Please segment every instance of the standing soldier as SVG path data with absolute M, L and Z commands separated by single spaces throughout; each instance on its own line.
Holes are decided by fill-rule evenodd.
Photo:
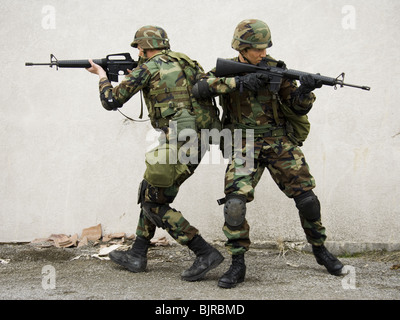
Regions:
M 137 237 L 131 249 L 127 251 L 114 251 L 109 254 L 111 260 L 125 267 L 132 272 L 142 272 L 146 269 L 148 248 L 157 226 L 164 229 L 179 243 L 187 246 L 197 255 L 193 265 L 182 273 L 182 279 L 189 281 L 201 280 L 208 271 L 220 264 L 224 259 L 220 252 L 214 248 L 203 239 L 198 230 L 187 221 L 180 212 L 170 207 L 175 198 L 182 183 L 193 174 L 202 156 L 200 144 L 193 149 L 186 150 L 179 138 L 184 129 L 197 138 L 201 129 L 209 129 L 217 117 L 215 108 L 208 99 L 198 101 L 191 96 L 192 87 L 203 71 L 198 63 L 181 53 L 171 51 L 168 36 L 162 28 L 155 26 L 144 26 L 137 31 L 131 46 L 138 49 L 140 58 L 138 67 L 131 72 L 119 85 L 113 88 L 102 68 L 90 61 L 92 66 L 88 71 L 98 75 L 100 79 L 99 87 L 101 103 L 106 110 L 114 110 L 123 106 L 134 95 L 142 89 L 152 125 L 156 130 L 161 132 L 160 145 L 146 154 L 146 164 L 147 168 L 140 186 L 138 202 L 142 206 L 136 233 Z M 178 156 L 183 151 L 185 155 L 189 154 L 191 161 L 182 162 Z M 176 124 L 170 127 L 171 122 Z
M 246 270 L 244 254 L 250 247 L 249 225 L 246 219 L 246 203 L 254 200 L 254 190 L 265 168 L 269 171 L 274 181 L 287 197 L 294 199 L 307 240 L 312 244 L 312 249 L 318 263 L 325 266 L 330 274 L 340 275 L 343 264 L 329 252 L 324 245 L 326 237 L 324 228 L 321 222 L 320 203 L 313 191 L 316 183 L 310 172 L 303 153 L 299 147 L 307 134 L 307 115 L 315 100 L 314 89 L 322 86 L 311 77 L 302 77 L 298 88 L 296 81 L 284 80 L 276 94 L 267 88 L 268 78 L 264 74 L 254 73 L 233 77 L 216 77 L 215 70 L 210 71 L 207 78 L 201 80 L 193 87 L 194 96 L 205 98 L 220 95 L 224 112 L 222 120 L 223 126 L 233 129 L 254 129 L 254 166 L 243 176 L 243 159 L 232 155 L 232 162 L 228 165 L 225 178 L 224 216 L 225 220 L 223 231 L 227 238 L 226 246 L 232 257 L 232 263 L 229 269 L 219 280 L 218 285 L 223 288 L 231 288 L 244 281 Z M 231 47 L 238 51 L 239 56 L 231 60 L 262 66 L 276 66 L 278 62 L 267 55 L 266 49 L 272 46 L 270 30 L 266 23 L 254 19 L 241 21 L 235 29 Z M 296 123 L 303 124 L 303 129 L 295 134 Z M 246 152 L 245 138 L 243 139 L 242 154 Z M 297 134 L 302 132 L 303 136 Z

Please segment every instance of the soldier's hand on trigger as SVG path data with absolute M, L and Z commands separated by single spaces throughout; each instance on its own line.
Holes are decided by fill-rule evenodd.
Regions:
M 239 76 L 235 77 L 236 85 L 236 87 L 240 89 L 241 92 L 243 88 L 244 87 L 249 90 L 255 92 L 266 85 L 269 79 L 266 75 L 259 73 L 251 73 L 244 76 Z
M 300 77 L 300 85 L 299 90 L 298 88 L 300 94 L 308 94 L 317 88 L 321 88 L 322 86 L 322 82 L 319 80 L 314 79 L 314 78 L 312 75 L 308 74 L 309 75 L 304 75 Z

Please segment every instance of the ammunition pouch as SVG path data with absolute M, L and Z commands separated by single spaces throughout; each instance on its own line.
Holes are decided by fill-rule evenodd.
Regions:
M 287 135 L 289 138 L 295 145 L 302 146 L 308 135 L 310 131 L 310 123 L 308 119 L 307 115 L 299 115 L 294 112 L 290 107 L 284 104 L 280 104 L 280 109 L 283 113 L 287 121 L 286 124 Z
M 171 131 L 176 131 L 176 136 L 180 142 L 181 141 L 182 141 L 180 134 L 185 134 L 185 136 L 197 136 L 196 116 L 195 114 L 191 112 L 186 108 L 183 108 L 176 112 L 176 114 L 170 120 L 176 122 L 176 127 L 169 128 L 173 130 Z M 171 135 L 174 132 L 170 132 Z

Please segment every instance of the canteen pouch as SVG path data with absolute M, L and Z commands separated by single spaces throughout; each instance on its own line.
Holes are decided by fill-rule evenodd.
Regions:
M 186 177 L 190 175 L 190 171 L 187 165 L 178 162 L 177 157 L 177 146 L 169 143 L 163 143 L 145 154 L 145 158 L 146 170 L 144 174 L 144 179 L 151 185 L 157 187 L 168 188 L 175 184 L 179 184 L 184 181 Z

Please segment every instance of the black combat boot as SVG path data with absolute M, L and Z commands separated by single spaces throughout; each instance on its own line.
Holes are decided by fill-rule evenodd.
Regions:
M 225 259 L 220 252 L 205 241 L 200 235 L 196 235 L 188 244 L 189 249 L 190 249 L 196 254 L 196 258 L 192 266 L 188 269 L 183 272 L 181 276 L 183 280 L 190 281 L 195 281 L 200 280 L 204 277 L 207 272 L 216 267 Z
M 314 246 L 313 244 L 312 249 L 312 250 L 318 264 L 323 265 L 324 265 L 330 274 L 337 276 L 341 275 L 342 268 L 344 267 L 342 263 L 328 251 L 324 245 L 318 246 Z
M 245 278 L 246 271 L 246 267 L 244 259 L 244 254 L 239 254 L 241 255 L 232 255 L 232 263 L 228 271 L 219 279 L 218 286 L 222 288 L 233 288 L 239 283 L 243 282 Z
M 129 271 L 137 273 L 138 272 L 144 272 L 146 268 L 147 264 L 147 253 L 150 243 L 150 241 L 142 237 L 137 237 L 131 249 L 124 251 L 117 251 L 115 250 L 109 253 L 109 256 L 112 261 L 128 269 Z

